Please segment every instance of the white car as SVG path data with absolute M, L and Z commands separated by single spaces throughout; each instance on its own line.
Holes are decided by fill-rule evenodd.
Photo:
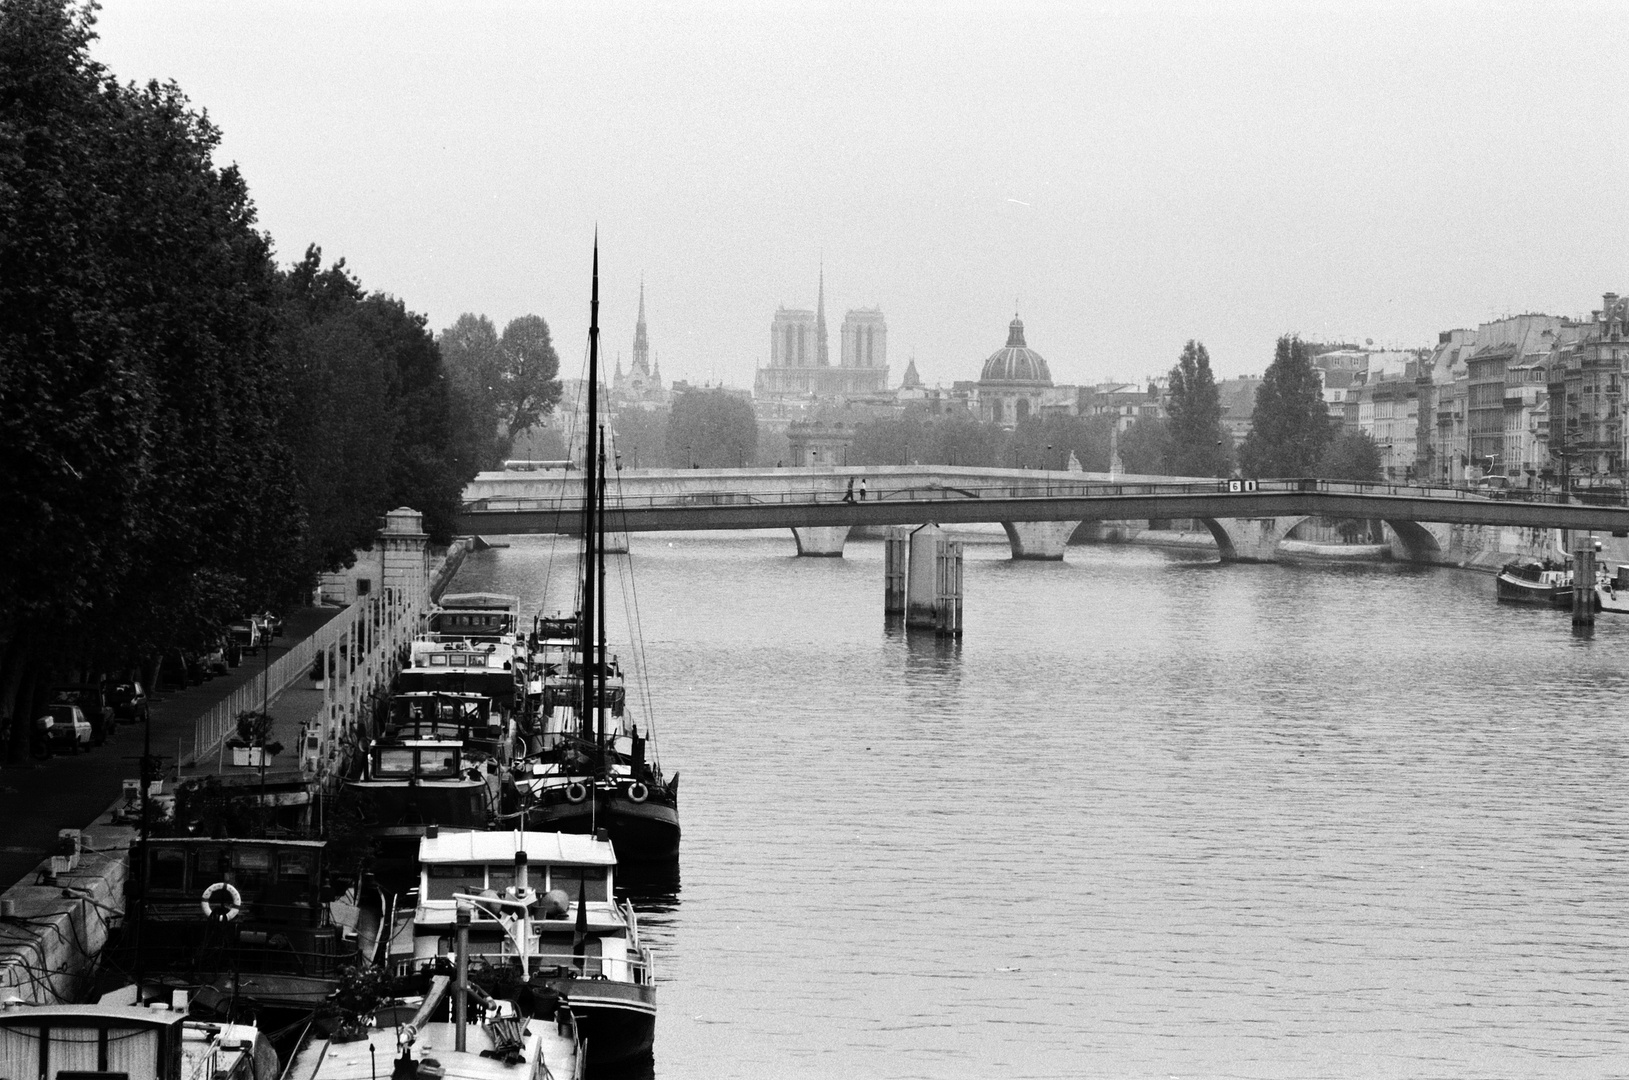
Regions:
M 91 747 L 94 733 L 92 726 L 79 706 L 65 703 L 49 704 L 47 713 L 36 719 L 35 726 L 43 744 L 48 748 L 66 749 L 75 754 Z

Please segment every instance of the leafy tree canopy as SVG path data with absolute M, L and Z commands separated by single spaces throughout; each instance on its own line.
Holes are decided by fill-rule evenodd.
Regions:
M 677 467 L 732 468 L 747 465 L 755 459 L 758 433 L 756 417 L 751 405 L 739 397 L 720 390 L 690 390 L 680 395 L 673 405 L 666 435 L 667 459 Z
M 419 317 L 383 293 L 367 295 L 341 261 L 324 270 L 316 247 L 284 274 L 277 271 L 241 174 L 212 161 L 221 136 L 173 84 L 122 85 L 90 57 L 95 5 L 52 0 L 0 0 L 0 447 L 0 496 L 9 514 L 0 569 L 0 711 L 28 717 L 49 685 L 146 663 L 168 648 L 202 646 L 224 621 L 305 595 L 317 574 L 370 538 L 382 512 L 403 503 L 423 509 L 432 538 L 446 539 L 475 458 L 468 408 L 448 389 L 439 352 Z M 29 725 L 16 724 L 14 754 Z
M 1343 429 L 1332 437 L 1322 455 L 1315 475 L 1324 479 L 1364 482 L 1379 481 L 1382 476 L 1382 457 L 1379 447 L 1368 433 Z
M 1172 444 L 1169 424 L 1165 419 L 1148 416 L 1136 418 L 1118 437 L 1118 453 L 1125 472 L 1136 475 L 1165 475 Z
M 561 394 L 557 358 L 546 321 L 536 315 L 523 315 L 511 321 L 500 334 L 487 316 L 465 313 L 438 338 L 451 384 L 464 399 L 473 427 L 482 433 L 477 445 L 480 469 L 498 468 L 509 455 L 516 435 L 535 426 L 557 406 Z
M 1256 396 L 1251 431 L 1240 447 L 1240 467 L 1254 477 L 1297 477 L 1314 475 L 1333 431 L 1322 395 L 1320 380 L 1310 362 L 1306 346 L 1297 335 L 1287 335 L 1278 339 L 1274 360 L 1265 373 Z
M 1178 476 L 1224 476 L 1229 472 L 1231 443 L 1222 425 L 1222 412 L 1218 390 L 1204 344 L 1191 339 L 1185 346 L 1177 364 L 1171 369 L 1167 402 L 1169 444 L 1164 472 Z

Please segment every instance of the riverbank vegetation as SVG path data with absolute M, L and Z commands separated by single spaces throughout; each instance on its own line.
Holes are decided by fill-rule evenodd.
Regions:
M 497 422 L 528 424 L 554 403 L 535 382 L 500 414 L 449 375 L 424 318 L 390 295 L 367 291 L 341 260 L 325 267 L 315 245 L 288 269 L 278 267 L 240 171 L 213 161 L 221 135 L 174 84 L 124 85 L 89 56 L 95 9 L 54 0 L 0 0 L 0 500 L 8 519 L 0 568 L 0 719 L 11 718 L 11 753 L 25 751 L 29 724 L 52 684 L 151 665 L 171 649 L 202 649 L 234 617 L 307 599 L 320 571 L 342 565 L 373 538 L 383 512 L 403 504 L 422 510 L 433 541 L 449 541 L 463 486 L 491 455 Z M 547 346 L 546 326 L 519 328 L 531 356 Z

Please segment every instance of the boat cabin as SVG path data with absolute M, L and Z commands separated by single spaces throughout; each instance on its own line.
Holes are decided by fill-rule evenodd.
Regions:
M 425 630 L 436 638 L 494 641 L 515 635 L 518 624 L 519 597 L 502 594 L 471 593 L 443 595 L 436 608 L 425 615 Z
M 397 692 L 439 692 L 479 694 L 487 697 L 504 709 L 512 702 L 517 674 L 514 651 L 511 646 L 494 642 L 449 641 L 442 642 L 421 640 L 412 645 L 409 666 L 401 671 L 396 680 Z
M 321 923 L 325 841 L 266 839 L 179 837 L 148 839 L 144 914 L 147 920 L 196 922 L 223 918 L 243 924 L 315 927 Z M 231 902 L 222 908 L 223 896 Z
M 318 981 L 337 977 L 340 950 L 339 931 L 327 916 L 324 841 L 269 839 L 179 837 L 149 839 L 144 879 L 131 882 L 132 897 L 141 897 L 141 947 L 145 968 L 161 982 L 208 983 L 218 974 L 253 973 L 296 976 Z M 293 993 L 295 988 L 279 985 L 273 994 Z M 304 985 L 297 991 L 303 994 L 320 988 Z
M 583 965 L 588 975 L 602 973 L 612 978 L 628 978 L 628 965 L 640 962 L 628 954 L 630 912 L 614 896 L 615 854 L 610 841 L 588 835 L 536 832 L 440 832 L 422 838 L 419 849 L 420 879 L 414 922 L 414 953 L 411 966 L 424 966 L 448 955 L 453 946 L 459 896 L 474 897 L 470 935 L 471 955 L 489 964 L 510 962 L 525 952 L 530 969 Z
M 217 1063 L 213 1057 L 183 1054 L 186 1018 L 183 1013 L 132 1006 L 100 1005 L 33 1006 L 17 1003 L 0 1009 L 0 1074 L 12 1080 L 215 1080 Z
M 491 700 L 483 695 L 430 691 L 396 693 L 390 700 L 384 740 L 459 741 L 469 749 L 490 755 L 501 761 L 508 761 L 514 746 L 514 734 L 509 720 L 500 712 L 494 711 Z

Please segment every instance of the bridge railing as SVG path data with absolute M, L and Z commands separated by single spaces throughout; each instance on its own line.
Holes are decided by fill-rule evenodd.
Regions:
M 1039 474 L 1034 480 L 1020 479 L 996 484 L 920 483 L 894 488 L 874 488 L 864 497 L 866 502 L 1026 498 L 1092 498 L 1201 495 L 1260 492 L 1314 492 L 1368 496 L 1486 501 L 1515 500 L 1553 504 L 1629 505 L 1623 491 L 1612 487 L 1567 493 L 1521 489 L 1487 490 L 1465 487 L 1387 482 L 1364 483 L 1304 478 L 1265 479 L 1241 482 L 1237 491 L 1230 480 L 1167 483 L 1064 479 Z M 858 500 L 860 496 L 834 484 L 788 489 L 627 494 L 616 497 L 612 509 L 653 509 L 686 506 L 830 504 Z M 576 493 L 550 497 L 490 497 L 463 504 L 466 511 L 582 513 L 583 497 Z

